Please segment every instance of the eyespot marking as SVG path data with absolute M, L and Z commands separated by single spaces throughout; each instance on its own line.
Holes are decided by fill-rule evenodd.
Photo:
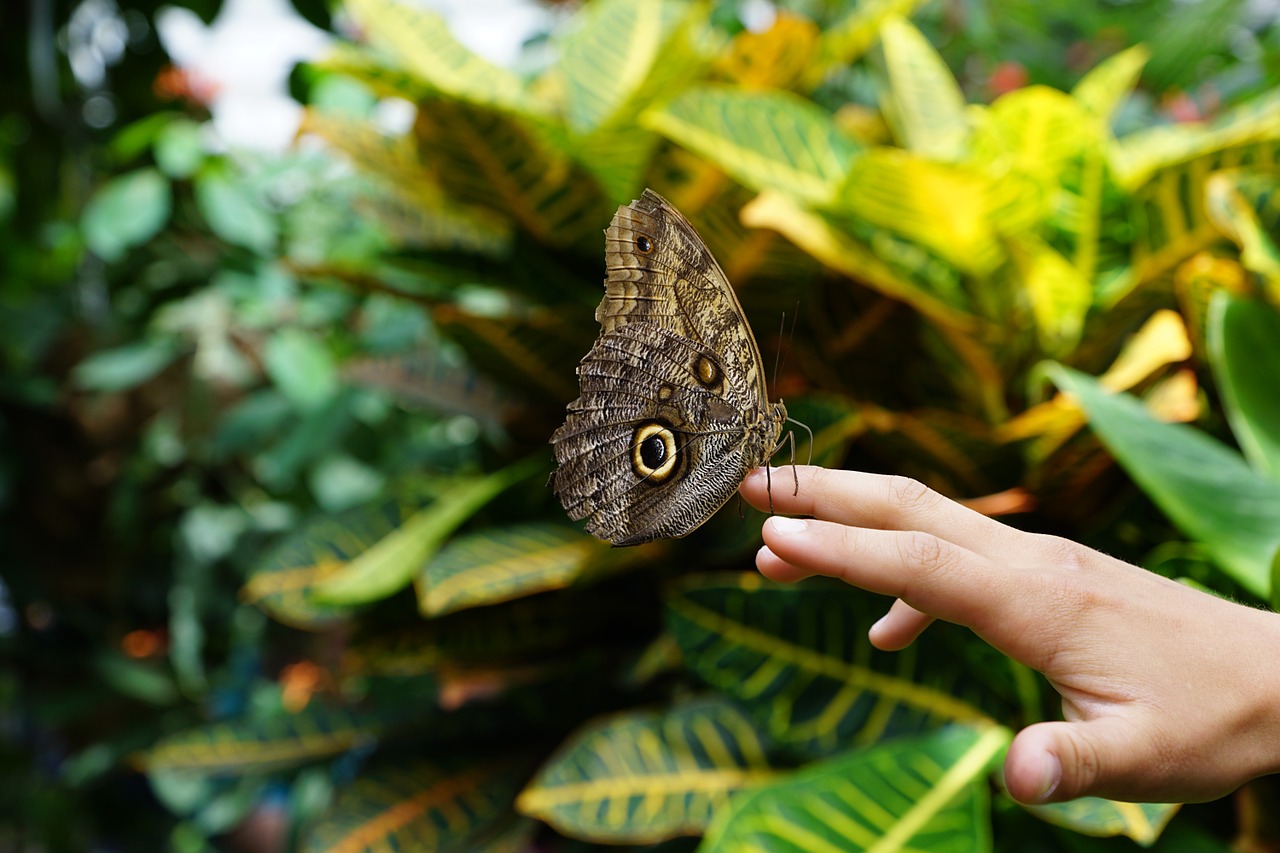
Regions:
M 633 435 L 631 461 L 635 473 L 642 478 L 655 483 L 662 483 L 671 476 L 675 470 L 679 454 L 674 434 L 670 428 L 660 423 L 650 421 L 639 426 Z
M 674 394 L 674 387 L 669 384 L 662 384 L 658 390 L 658 397 L 660 401 L 667 401 L 671 399 Z
M 713 388 L 719 384 L 721 377 L 721 372 L 719 366 L 711 359 L 705 356 L 699 355 L 694 365 L 696 378 L 704 387 Z
M 643 254 L 649 254 L 654 248 L 653 243 L 650 238 L 644 235 L 639 235 L 636 240 L 636 247 L 639 252 Z

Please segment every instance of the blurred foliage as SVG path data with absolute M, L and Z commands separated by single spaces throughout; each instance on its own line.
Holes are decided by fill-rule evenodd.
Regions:
M 1071 850 L 1120 845 L 1213 850 L 1273 843 L 1274 788 L 1251 784 L 1231 802 L 1184 808 L 1091 800 L 1026 810 L 1001 793 L 996 772 L 1011 730 L 1059 712 L 1044 680 L 951 625 L 938 625 L 907 652 L 879 653 L 864 637 L 889 602 L 836 584 L 768 584 L 751 570 L 760 515 L 727 509 L 689 539 L 612 550 L 570 525 L 545 486 L 548 437 L 575 391 L 574 367 L 597 333 L 602 230 L 614 209 L 652 185 L 690 217 L 730 277 L 758 331 L 799 309 L 791 331 L 758 335 L 765 352 L 785 352 L 773 389 L 813 431 L 812 457 L 821 464 L 907 474 L 1022 526 L 1071 536 L 1220 593 L 1275 604 L 1280 597 L 1280 419 L 1273 377 L 1280 371 L 1277 10 L 1223 0 L 914 2 L 910 0 L 790 0 L 753 30 L 736 1 L 598 0 L 568 7 L 513 71 L 473 54 L 434 11 L 397 0 L 349 0 L 334 16 L 343 40 L 290 79 L 306 106 L 298 146 L 278 157 L 211 146 L 208 106 L 165 62 L 151 28 L 157 4 L 85 2 L 68 9 L 33 1 L 8 30 L 11 87 L 0 97 L 0 204 L 4 310 L 0 315 L 0 695 L 0 846 L 10 849 L 395 849 L 499 851 L 818 849 Z M 89 7 L 126 35 L 95 83 L 69 72 L 80 14 Z M 297 4 L 312 22 L 332 25 L 323 3 Z M 218 3 L 184 3 L 210 21 Z

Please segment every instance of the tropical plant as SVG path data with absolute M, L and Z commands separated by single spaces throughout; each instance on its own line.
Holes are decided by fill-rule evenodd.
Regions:
M 919 2 L 790 3 L 767 30 L 744 30 L 728 6 L 669 0 L 594 0 L 566 20 L 545 63 L 525 76 L 485 61 L 452 36 L 440 15 L 398 0 L 348 0 L 359 36 L 301 75 L 310 101 L 302 133 L 326 143 L 271 162 L 205 152 L 192 116 L 159 113 L 116 134 L 105 180 L 80 219 L 78 235 L 108 277 L 118 324 L 57 376 L 76 422 L 103 423 L 111 530 L 131 544 L 112 553 L 111 582 L 148 591 L 96 621 L 73 594 L 53 600 L 109 645 L 63 657 L 88 681 L 110 685 L 109 718 L 72 742 L 62 778 L 82 789 L 112 785 L 122 764 L 139 769 L 174 819 L 168 843 L 189 850 L 288 804 L 289 840 L 304 849 L 574 850 L 602 844 L 651 849 L 1078 849 L 1083 834 L 1156 841 L 1179 807 L 1090 801 L 1024 810 L 1000 792 L 997 769 L 1012 730 L 1057 712 L 1049 685 L 954 626 L 937 625 L 908 652 L 880 653 L 864 637 L 888 602 L 835 583 L 771 584 L 750 570 L 760 516 L 724 511 L 689 539 L 612 550 L 569 524 L 543 483 L 552 463 L 545 443 L 575 391 L 574 366 L 593 338 L 602 267 L 599 234 L 615 207 L 652 185 L 688 215 L 729 274 L 758 330 L 800 303 L 797 331 L 761 342 L 788 351 L 774 387 L 813 430 L 815 462 L 908 473 L 980 507 L 1041 511 L 1026 522 L 1087 537 L 1102 512 L 1151 517 L 1114 499 L 1117 474 L 1096 434 L 1211 561 L 1161 563 L 1223 592 L 1272 595 L 1271 485 L 1250 492 L 1271 501 L 1207 517 L 1125 439 L 1146 416 L 1071 370 L 1099 373 L 1107 391 L 1136 390 L 1160 420 L 1205 418 L 1196 360 L 1208 358 L 1229 419 L 1250 462 L 1224 466 L 1225 490 L 1275 477 L 1274 406 L 1248 334 L 1271 323 L 1258 307 L 1212 295 L 1257 275 L 1276 300 L 1272 180 L 1278 101 L 1246 85 L 1212 123 L 1157 127 L 1138 87 L 1177 84 L 1181 57 L 1225 56 L 1221 3 L 1167 3 L 1169 24 L 1068 79 L 1033 49 L 1014 57 L 1060 87 L 1022 86 L 993 99 L 943 61 L 976 46 L 989 61 L 1003 31 L 1053 40 L 1020 1 L 935 43 L 953 22 Z M 1190 816 L 1174 820 L 1164 838 L 1222 848 Z M 1116 545 L 1137 559 L 1167 538 L 1158 524 Z M 1074 23 L 1098 44 L 1105 17 L 1095 9 Z M 384 117 L 407 104 L 415 117 L 407 131 L 388 129 Z M 1214 29 L 1187 37 L 1212 8 Z M 1039 4 L 1054 19 L 1077 4 Z M 24 608 L 41 597 L 15 585 Z

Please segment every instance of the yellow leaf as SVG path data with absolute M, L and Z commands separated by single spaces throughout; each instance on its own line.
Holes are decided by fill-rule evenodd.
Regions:
M 888 17 L 881 27 L 881 38 L 890 85 L 885 111 L 902 147 L 927 157 L 943 160 L 958 160 L 965 152 L 970 132 L 963 93 L 944 61 L 919 30 L 902 17 Z
M 1113 392 L 1128 390 L 1149 377 L 1162 367 L 1188 359 L 1192 353 L 1191 343 L 1182 317 L 1172 310 L 1162 309 L 1154 313 L 1125 346 L 1114 363 L 1099 379 L 1104 388 Z
M 1003 259 L 1004 253 L 997 239 L 993 211 L 997 198 L 992 182 L 975 169 L 933 161 L 922 155 L 893 148 L 879 148 L 866 151 L 854 161 L 841 195 L 841 207 L 869 223 L 892 231 L 924 245 L 960 269 L 977 274 L 991 272 Z

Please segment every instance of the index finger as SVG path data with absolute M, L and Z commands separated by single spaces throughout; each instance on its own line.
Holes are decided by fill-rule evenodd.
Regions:
M 759 468 L 750 473 L 740 488 L 743 497 L 758 509 L 769 511 L 771 499 L 773 512 L 810 516 L 823 520 L 872 529 L 925 532 L 984 556 L 1007 559 L 1012 552 L 1020 553 L 1026 549 L 1026 534 L 965 507 L 907 477 L 807 466 L 787 466 L 769 469 Z

